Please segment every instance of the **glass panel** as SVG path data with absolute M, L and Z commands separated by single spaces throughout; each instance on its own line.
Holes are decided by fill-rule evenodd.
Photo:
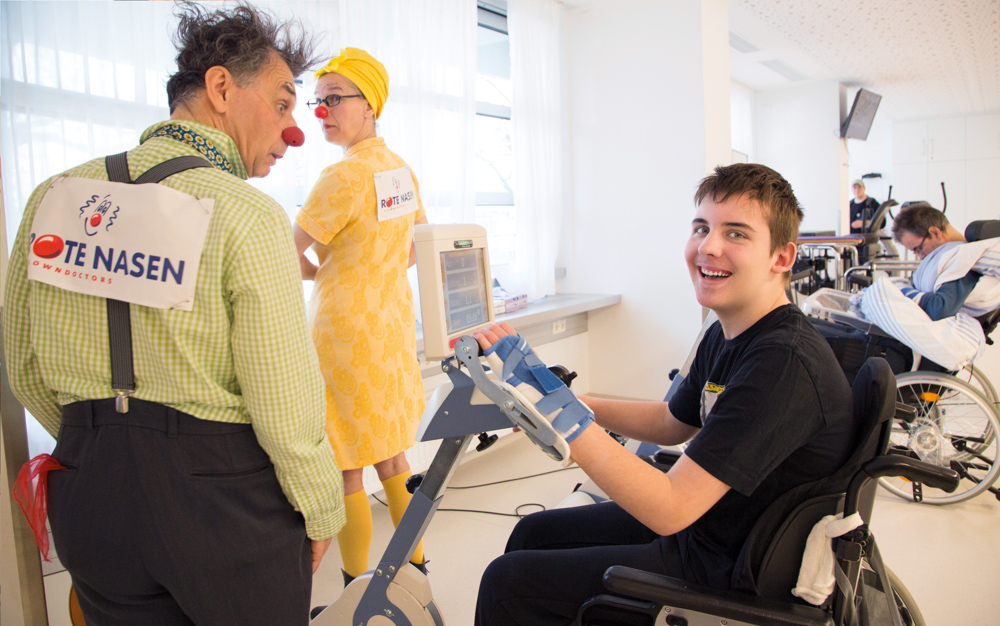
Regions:
M 515 207 L 511 205 L 478 205 L 476 209 L 476 222 L 486 228 L 488 233 L 490 264 L 494 267 L 505 264 L 512 265 L 514 260 L 516 248 L 516 216 Z
M 512 178 L 514 169 L 511 139 L 512 127 L 510 120 L 476 115 L 476 194 L 489 193 L 496 203 L 505 204 L 513 204 Z M 505 197 L 510 199 L 505 202 L 498 200 Z
M 511 107 L 510 53 L 509 40 L 508 35 L 479 26 L 478 31 L 478 58 L 476 96 L 476 101 Z

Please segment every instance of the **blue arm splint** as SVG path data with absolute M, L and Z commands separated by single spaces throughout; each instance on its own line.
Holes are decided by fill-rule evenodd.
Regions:
M 593 412 L 573 394 L 559 378 L 553 374 L 531 349 L 526 340 L 519 336 L 509 335 L 501 339 L 484 353 L 488 359 L 492 356 L 498 357 L 503 363 L 501 379 L 516 388 L 526 384 L 540 394 L 541 398 L 534 403 L 540 414 L 548 417 L 551 424 L 570 444 L 594 419 Z

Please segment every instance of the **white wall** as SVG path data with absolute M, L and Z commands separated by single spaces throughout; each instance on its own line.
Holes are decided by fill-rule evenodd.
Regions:
M 682 253 L 694 211 L 692 197 L 699 180 L 705 176 L 708 159 L 719 147 L 707 145 L 707 126 L 722 125 L 725 157 L 729 161 L 729 81 L 726 4 L 723 0 L 697 2 L 625 0 L 617 2 L 581 2 L 567 10 L 567 49 L 574 200 L 572 229 L 575 263 L 566 288 L 581 293 L 621 293 L 622 304 L 591 315 L 589 323 L 592 392 L 639 398 L 662 398 L 668 387 L 667 371 L 681 365 L 701 325 L 701 309 L 694 297 Z M 710 54 L 707 82 L 702 41 L 724 47 L 722 54 Z M 725 93 L 706 107 L 705 94 L 718 91 Z M 721 30 L 722 36 L 703 37 L 703 28 Z M 725 87 L 720 90 L 716 72 L 724 72 Z
M 845 202 L 849 202 L 847 172 L 840 131 L 842 94 L 840 85 L 833 80 L 791 86 L 784 89 L 757 92 L 756 99 L 757 161 L 780 172 L 790 183 L 805 212 L 801 231 L 835 230 L 842 233 L 841 220 Z

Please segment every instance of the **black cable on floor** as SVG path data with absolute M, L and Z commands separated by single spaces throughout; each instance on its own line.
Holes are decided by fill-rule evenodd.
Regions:
M 441 508 L 437 509 L 437 512 L 456 512 L 477 513 L 491 515 L 522 518 L 525 514 L 520 513 L 521 508 L 532 506 L 540 508 L 537 512 L 546 510 L 545 506 L 538 503 L 524 503 L 516 507 L 514 513 L 507 513 L 492 511 L 469 509 L 463 509 Z M 388 507 L 387 503 L 383 501 L 373 494 L 372 497 L 382 505 Z
M 562 468 L 531 475 L 476 485 L 466 486 L 450 486 L 445 489 L 463 490 L 464 489 L 472 489 L 500 484 L 522 480 L 559 472 L 582 469 L 578 466 L 574 466 L 572 467 Z
M 520 512 L 522 508 L 531 506 L 538 507 L 539 511 L 534 512 L 546 511 L 546 507 L 538 503 L 524 503 L 516 507 L 514 513 L 507 513 L 492 511 L 469 509 L 463 509 L 441 508 L 437 509 L 438 512 L 455 512 L 478 513 L 491 515 L 522 518 L 525 515 Z M 573 467 L 563 468 L 548 471 L 526 476 L 509 479 L 476 485 L 456 487 L 448 487 L 445 489 L 454 489 L 458 490 L 467 489 L 472 489 L 517 481 L 569 470 L 580 469 L 577 465 Z M 383 501 L 373 494 L 374 499 L 384 506 L 388 507 L 388 503 Z

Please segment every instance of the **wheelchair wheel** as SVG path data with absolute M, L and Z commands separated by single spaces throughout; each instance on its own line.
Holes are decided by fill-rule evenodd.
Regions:
M 914 599 L 895 573 L 886 566 L 886 571 L 895 596 L 896 604 L 899 609 L 903 623 L 909 626 L 925 626 L 926 623 Z
M 997 478 L 1000 467 L 996 462 L 999 442 L 997 436 L 1000 426 L 994 404 L 971 385 L 951 375 L 917 371 L 897 375 L 897 401 L 916 408 L 916 420 L 910 425 L 898 420 L 893 426 L 890 441 L 890 452 L 900 453 L 953 469 L 963 477 L 958 489 L 951 494 L 898 478 L 880 478 L 880 484 L 891 492 L 905 499 L 935 504 L 949 504 L 967 500 L 988 489 Z
M 956 377 L 967 383 L 982 394 L 992 405 L 998 416 L 1000 416 L 1000 397 L 991 382 L 981 370 L 970 364 L 956 373 Z

